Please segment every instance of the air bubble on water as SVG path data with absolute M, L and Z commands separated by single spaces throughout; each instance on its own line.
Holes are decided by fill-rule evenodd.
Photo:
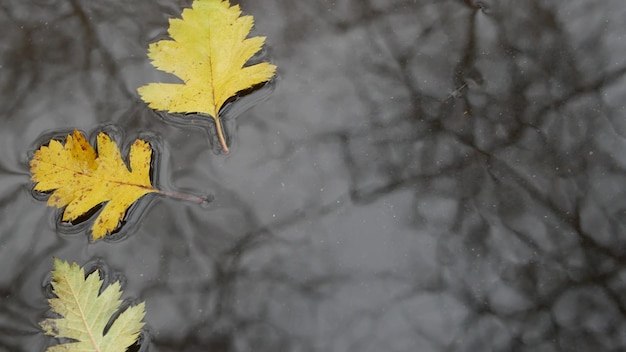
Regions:
M 204 209 L 207 209 L 215 199 L 215 196 L 211 194 L 209 194 L 204 197 L 203 196 L 203 200 L 200 204 L 200 207 Z
M 482 12 L 486 14 L 489 14 L 491 9 L 490 5 L 489 5 L 482 1 L 477 1 L 475 4 L 476 7 Z

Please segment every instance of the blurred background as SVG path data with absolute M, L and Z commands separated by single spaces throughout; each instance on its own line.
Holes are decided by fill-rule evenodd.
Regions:
M 42 351 L 55 341 L 42 334 L 37 324 L 48 314 L 49 282 L 53 256 L 103 271 L 106 280 L 122 279 L 127 300 L 146 300 L 146 327 L 135 351 L 617 351 L 626 349 L 626 79 L 626 3 L 622 1 L 322 0 L 233 1 L 256 20 L 253 35 L 267 35 L 264 57 L 278 66 L 277 78 L 268 85 L 225 106 L 223 115 L 232 150 L 229 156 L 216 153 L 214 126 L 198 116 L 171 117 L 153 112 L 139 99 L 136 88 L 152 81 L 173 79 L 152 67 L 146 55 L 148 43 L 167 37 L 168 18 L 177 17 L 192 1 L 3 0 L 0 13 L 0 351 Z M 92 138 L 101 130 L 111 131 L 125 151 L 136 137 L 147 136 L 156 149 L 154 181 L 161 189 L 215 197 L 208 208 L 166 197 L 146 196 L 133 208 L 122 231 L 106 241 L 89 242 L 88 222 L 72 228 L 58 222 L 59 212 L 32 195 L 28 159 L 37 147 L 76 128 Z

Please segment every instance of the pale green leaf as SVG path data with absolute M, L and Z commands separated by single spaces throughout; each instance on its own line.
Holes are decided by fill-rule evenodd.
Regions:
M 143 302 L 127 309 L 117 317 L 105 335 L 104 330 L 109 321 L 121 306 L 120 297 L 122 293 L 119 282 L 115 282 L 99 293 L 102 286 L 97 270 L 85 278 L 84 271 L 78 264 L 64 261 L 55 258 L 54 265 L 52 286 L 57 298 L 48 299 L 53 312 L 59 314 L 62 318 L 49 318 L 42 321 L 40 325 L 46 334 L 59 338 L 69 338 L 77 341 L 53 346 L 47 349 L 48 352 L 66 351 L 97 352 L 123 352 L 136 341 L 144 324 L 142 320 L 145 314 L 145 307 Z

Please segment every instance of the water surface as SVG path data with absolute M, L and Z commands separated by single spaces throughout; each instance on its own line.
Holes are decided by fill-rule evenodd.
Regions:
M 623 1 L 465 1 L 388 0 L 302 1 L 240 1 L 245 12 L 256 16 L 255 34 L 267 35 L 267 56 L 279 69 L 269 100 L 255 105 L 257 98 L 245 98 L 229 107 L 230 156 L 218 155 L 211 148 L 214 138 L 202 121 L 182 125 L 154 113 L 142 103 L 134 89 L 148 82 L 168 78 L 151 67 L 146 55 L 147 44 L 166 35 L 167 19 L 178 15 L 191 1 L 153 1 L 9 0 L 0 5 L 0 119 L 0 351 L 41 351 L 52 342 L 36 326 L 47 312 L 45 287 L 54 256 L 82 264 L 99 263 L 124 281 L 125 297 L 146 300 L 145 348 L 150 351 L 602 351 L 626 350 L 626 223 L 626 118 L 626 30 L 623 25 L 626 7 Z M 116 128 L 123 146 L 148 132 L 160 150 L 156 182 L 165 189 L 215 197 L 208 208 L 163 197 L 144 198 L 142 216 L 120 240 L 90 243 L 85 230 L 69 233 L 57 227 L 58 212 L 32 196 L 27 160 L 45 136 L 77 128 L 91 135 L 102 128 Z

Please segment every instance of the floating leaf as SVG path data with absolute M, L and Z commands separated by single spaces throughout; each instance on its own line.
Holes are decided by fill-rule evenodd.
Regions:
M 53 313 L 59 314 L 62 318 L 49 318 L 42 321 L 40 325 L 46 334 L 58 338 L 68 338 L 77 341 L 56 345 L 48 348 L 47 352 L 73 351 L 90 352 L 123 352 L 136 341 L 144 324 L 142 320 L 145 314 L 145 302 L 130 307 L 117 316 L 106 333 L 105 328 L 114 314 L 118 312 L 122 302 L 119 298 L 122 294 L 120 283 L 116 282 L 108 286 L 100 293 L 102 282 L 97 271 L 93 272 L 85 278 L 84 270 L 76 263 L 70 264 L 55 257 L 52 283 L 53 291 L 57 298 L 48 299 Z
M 220 109 L 227 100 L 238 92 L 269 80 L 275 74 L 276 66 L 265 62 L 243 67 L 252 56 L 260 50 L 264 43 L 265 37 L 255 37 L 247 38 L 253 26 L 253 16 L 241 16 L 240 6 L 230 6 L 229 1 L 215 0 L 194 0 L 191 9 L 185 9 L 182 14 L 182 19 L 171 19 L 168 33 L 173 40 L 162 40 L 150 45 L 148 55 L 153 61 L 153 65 L 160 70 L 174 74 L 183 80 L 183 84 L 151 83 L 138 89 L 140 95 L 150 108 L 176 113 L 202 113 L 210 115 L 215 120 L 219 141 L 224 152 L 229 153 L 218 114 Z
M 51 140 L 48 146 L 42 146 L 34 154 L 30 164 L 32 179 L 36 184 L 34 190 L 44 192 L 54 191 L 48 200 L 48 206 L 65 207 L 62 220 L 67 221 L 75 220 L 99 204 L 106 202 L 91 228 L 93 240 L 100 239 L 118 228 L 128 209 L 134 202 L 146 194 L 154 192 L 201 203 L 207 200 L 191 196 L 180 195 L 159 190 L 152 186 L 150 180 L 150 170 L 152 150 L 149 142 L 137 139 L 131 147 L 129 155 L 130 169 L 126 166 L 115 142 L 104 132 L 100 132 L 97 138 L 98 154 L 80 132 L 76 130 L 72 134 L 68 135 L 64 145 L 56 140 Z

